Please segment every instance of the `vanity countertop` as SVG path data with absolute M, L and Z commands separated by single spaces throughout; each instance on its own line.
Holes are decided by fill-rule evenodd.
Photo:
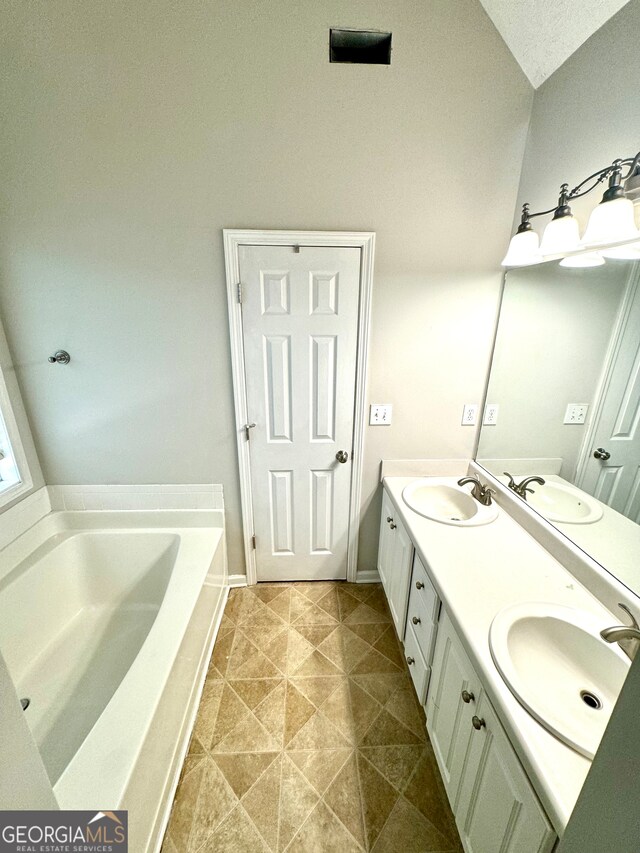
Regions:
M 565 745 L 546 730 L 519 704 L 501 677 L 493 662 L 489 646 L 489 629 L 496 612 L 509 605 L 527 601 L 550 602 L 588 611 L 600 619 L 603 628 L 620 622 L 500 506 L 497 519 L 483 526 L 456 527 L 426 519 L 410 509 L 402 499 L 402 490 L 416 478 L 410 477 L 384 477 L 383 483 L 413 541 L 456 628 L 469 656 L 558 835 L 562 835 L 592 762 Z M 450 482 L 455 486 L 457 478 L 451 477 Z

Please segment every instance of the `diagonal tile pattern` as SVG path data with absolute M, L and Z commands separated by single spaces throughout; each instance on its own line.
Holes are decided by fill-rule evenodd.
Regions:
M 418 705 L 381 586 L 331 582 L 263 584 L 231 591 L 213 653 L 188 754 L 185 760 L 163 848 L 164 853 L 394 853 L 461 853 L 462 849 L 426 733 L 423 709 Z

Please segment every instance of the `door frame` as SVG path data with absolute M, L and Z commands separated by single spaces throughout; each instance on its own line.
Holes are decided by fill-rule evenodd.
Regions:
M 576 466 L 575 483 L 580 489 L 586 476 L 608 391 L 613 378 L 619 353 L 623 340 L 623 336 L 627 328 L 629 315 L 635 300 L 640 293 L 640 265 L 634 265 L 630 271 L 604 359 L 602 372 L 593 399 L 592 415 L 584 435 Z
M 243 246 L 293 246 L 357 248 L 361 251 L 353 435 L 349 509 L 349 528 L 347 552 L 347 581 L 356 582 L 363 462 L 364 433 L 366 422 L 366 394 L 375 240 L 375 232 L 254 230 L 223 229 L 223 233 L 233 381 L 243 534 L 247 579 L 247 584 L 252 585 L 257 582 L 256 553 L 252 543 L 254 528 L 250 467 L 249 443 L 246 437 L 245 426 L 248 422 L 241 306 L 239 295 L 240 276 L 239 269 L 239 249 Z

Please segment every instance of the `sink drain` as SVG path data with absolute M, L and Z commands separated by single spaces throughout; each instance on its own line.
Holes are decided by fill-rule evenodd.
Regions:
M 24 711 L 29 707 L 30 703 L 30 698 L 22 698 L 20 701 L 23 712 Z
M 596 695 L 591 692 L 587 690 L 580 691 L 580 696 L 583 702 L 590 708 L 595 710 L 599 710 L 603 707 L 601 701 Z

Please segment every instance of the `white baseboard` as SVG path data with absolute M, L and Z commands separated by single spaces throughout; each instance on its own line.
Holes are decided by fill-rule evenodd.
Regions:
M 368 570 L 359 570 L 356 575 L 356 583 L 380 583 L 380 578 L 377 569 L 370 569 Z
M 230 574 L 228 578 L 228 584 L 230 588 L 241 587 L 247 586 L 247 579 L 245 574 Z

